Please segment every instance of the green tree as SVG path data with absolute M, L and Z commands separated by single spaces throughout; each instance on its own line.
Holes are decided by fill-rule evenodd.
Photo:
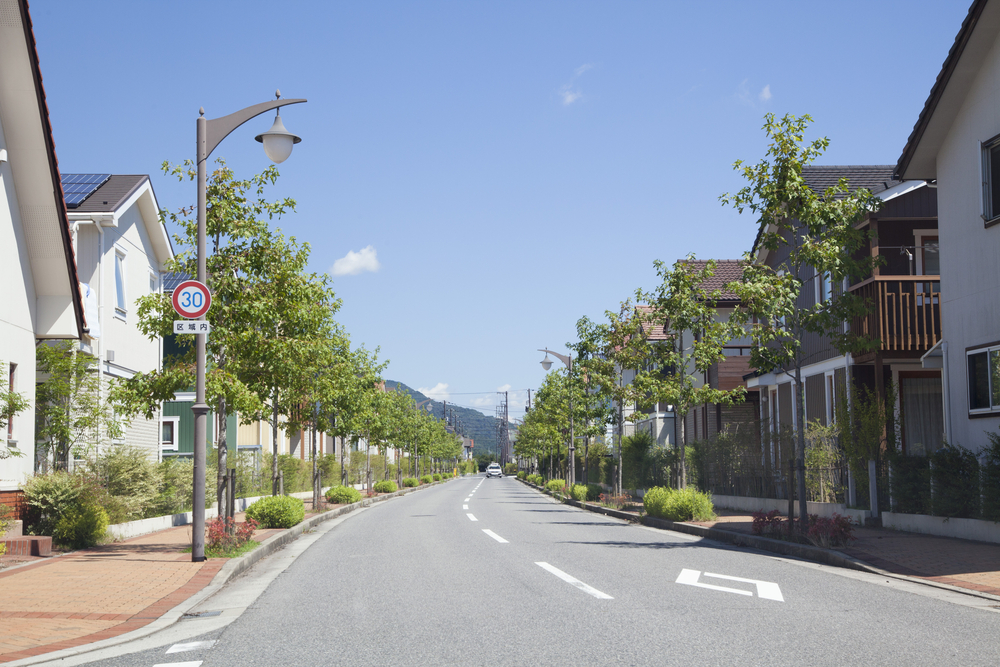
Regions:
M 37 374 L 41 381 L 36 387 L 35 416 L 36 460 L 47 460 L 51 455 L 54 465 L 65 467 L 71 452 L 75 451 L 80 455 L 98 455 L 101 445 L 121 437 L 123 430 L 102 390 L 100 372 L 95 358 L 78 350 L 75 341 L 48 341 L 38 345 L 36 349 Z
M 205 317 L 213 326 L 207 342 L 206 398 L 221 418 L 238 412 L 245 424 L 266 413 L 271 417 L 273 434 L 280 427 L 290 434 L 306 426 L 313 415 L 310 402 L 315 390 L 309 383 L 347 349 L 343 334 L 332 318 L 341 305 L 330 285 L 329 277 L 306 272 L 310 247 L 271 229 L 271 222 L 294 209 L 295 201 L 287 198 L 272 202 L 264 198 L 265 189 L 275 183 L 279 173 L 274 166 L 249 179 L 240 181 L 221 159 L 208 184 L 207 234 L 212 245 L 207 259 L 208 281 L 214 303 Z M 195 384 L 194 336 L 180 336 L 181 355 L 165 360 L 163 370 L 139 374 L 116 387 L 115 399 L 125 413 L 144 412 L 149 416 L 176 391 Z M 166 269 L 188 275 L 196 275 L 197 221 L 193 206 L 160 215 L 181 228 L 174 241 L 181 250 Z M 139 328 L 151 339 L 170 334 L 175 317 L 169 295 L 155 294 L 138 299 Z M 223 476 L 228 468 L 226 430 L 220 427 L 217 482 L 220 511 L 224 506 Z M 196 176 L 189 161 L 179 165 L 163 164 L 163 170 L 181 180 Z M 272 458 L 273 492 L 277 489 L 277 453 Z
M 797 426 L 796 467 L 802 531 L 807 530 L 804 397 L 801 372 L 804 361 L 801 342 L 808 333 L 826 337 L 840 353 L 870 351 L 880 343 L 860 337 L 853 331 L 845 330 L 843 323 L 863 314 L 867 307 L 863 300 L 847 291 L 835 290 L 829 299 L 808 307 L 799 299 L 804 289 L 813 289 L 813 280 L 824 279 L 838 286 L 848 279 L 864 277 L 872 268 L 872 259 L 859 252 L 868 237 L 854 226 L 871 211 L 878 210 L 881 202 L 866 189 L 851 190 L 845 178 L 822 193 L 816 193 L 806 184 L 801 170 L 823 153 L 830 143 L 826 137 L 806 142 L 804 136 L 812 117 L 786 115 L 779 120 L 771 113 L 765 116 L 764 130 L 771 141 L 765 156 L 756 166 L 737 161 L 733 167 L 743 175 L 747 185 L 734 194 L 721 195 L 722 204 L 733 206 L 739 213 L 748 210 L 757 217 L 758 237 L 754 250 L 744 256 L 743 278 L 727 287 L 739 296 L 742 306 L 735 314 L 735 320 L 748 331 L 752 341 L 751 365 L 763 371 L 793 371 L 795 380 Z M 754 253 L 762 250 L 781 258 L 774 266 L 756 261 Z
M 721 290 L 709 290 L 705 285 L 714 275 L 716 261 L 710 260 L 699 268 L 693 254 L 685 260 L 678 261 L 670 269 L 659 260 L 654 263 L 661 283 L 650 293 L 638 292 L 636 298 L 649 306 L 638 312 L 645 321 L 644 330 L 663 334 L 650 348 L 650 359 L 654 372 L 642 374 L 636 380 L 637 390 L 644 390 L 659 402 L 672 404 L 681 426 L 680 452 L 684 451 L 688 439 L 684 427 L 687 415 L 693 407 L 707 403 L 730 405 L 744 398 L 745 389 L 741 387 L 727 391 L 715 389 L 703 381 L 708 370 L 715 364 L 724 361 L 723 346 L 743 332 L 739 329 L 734 331 L 727 318 L 721 318 L 717 307 L 722 295 Z M 685 456 L 678 456 L 680 463 L 680 487 L 686 486 Z

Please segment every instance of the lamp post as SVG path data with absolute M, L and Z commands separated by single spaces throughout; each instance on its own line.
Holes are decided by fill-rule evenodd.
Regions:
M 546 358 L 540 362 L 544 370 L 548 371 L 552 365 L 552 361 L 548 359 L 548 355 L 551 354 L 566 365 L 569 371 L 570 386 L 569 401 L 570 425 L 570 438 L 568 447 L 569 465 L 569 472 L 567 481 L 567 485 L 570 489 L 575 483 L 575 445 L 574 432 L 573 409 L 572 374 L 573 363 L 571 353 L 569 356 L 563 355 L 547 349 L 540 349 L 537 351 L 542 351 L 546 353 Z
M 223 117 L 209 120 L 204 117 L 204 107 L 200 109 L 196 124 L 197 185 L 197 280 L 205 285 L 207 276 L 206 236 L 207 200 L 207 161 L 214 149 L 235 129 L 252 118 L 282 106 L 306 102 L 306 99 L 281 99 L 277 90 L 275 100 L 254 105 Z M 192 562 L 205 561 L 205 483 L 207 416 L 209 409 L 205 398 L 206 370 L 206 334 L 198 334 L 196 338 L 196 396 L 192 410 L 194 418 L 193 518 L 192 523 Z M 288 132 L 284 127 L 279 112 L 270 130 L 257 136 L 256 141 L 263 143 L 266 155 L 276 163 L 282 162 L 290 155 L 293 145 L 300 142 L 300 138 Z

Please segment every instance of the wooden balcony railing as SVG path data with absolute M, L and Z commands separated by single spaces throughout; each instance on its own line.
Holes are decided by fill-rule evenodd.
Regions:
M 920 353 L 927 351 L 941 340 L 940 276 L 876 276 L 851 287 L 850 291 L 864 298 L 871 308 L 866 315 L 855 319 L 851 324 L 852 330 L 867 337 L 881 340 L 881 352 Z

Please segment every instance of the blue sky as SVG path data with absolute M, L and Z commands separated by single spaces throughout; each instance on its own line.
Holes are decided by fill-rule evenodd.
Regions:
M 820 164 L 895 164 L 968 8 L 969 0 L 835 2 L 433 2 L 65 2 L 35 0 L 31 11 L 60 165 L 64 172 L 150 173 L 161 207 L 173 209 L 194 203 L 195 187 L 162 176 L 159 164 L 194 157 L 194 120 L 201 105 L 210 119 L 271 98 L 274 90 L 310 101 L 284 111 L 285 127 L 302 136 L 271 195 L 295 197 L 298 212 L 279 223 L 285 232 L 312 245 L 312 270 L 326 272 L 338 266 L 334 287 L 345 303 L 338 316 L 353 338 L 391 361 L 387 377 L 492 415 L 497 389 L 510 388 L 511 416 L 522 416 L 525 392 L 543 380 L 540 347 L 562 350 L 583 314 L 597 319 L 641 288 L 654 287 L 654 259 L 670 262 L 693 252 L 700 258 L 737 258 L 751 245 L 756 230 L 752 219 L 721 207 L 717 197 L 742 185 L 730 166 L 737 158 L 756 162 L 766 149 L 761 124 L 765 112 L 813 115 L 813 132 L 832 141 Z M 253 137 L 271 126 L 267 115 L 239 128 L 216 150 L 242 176 L 261 171 L 269 164 Z

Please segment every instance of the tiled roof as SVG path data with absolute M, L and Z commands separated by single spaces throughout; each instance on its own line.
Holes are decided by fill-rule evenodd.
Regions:
M 671 337 L 666 330 L 666 325 L 653 325 L 652 323 L 644 321 L 642 327 L 647 339 L 651 341 L 666 340 Z M 635 309 L 649 314 L 653 309 L 647 305 L 637 305 Z
M 716 264 L 713 276 L 707 279 L 703 286 L 706 291 L 711 292 L 715 290 L 720 290 L 722 294 L 721 301 L 739 301 L 738 295 L 726 289 L 726 284 L 742 279 L 742 260 L 715 260 Z M 698 271 L 703 270 L 709 260 L 694 260 L 690 262 L 686 260 L 678 260 L 688 264 Z
M 857 165 L 853 166 L 837 165 L 808 165 L 803 167 L 802 174 L 806 184 L 815 192 L 821 196 L 829 187 L 835 186 L 840 178 L 846 178 L 852 191 L 866 187 L 873 194 L 877 194 L 899 183 L 893 179 L 894 165 Z
M 150 179 L 147 175 L 112 175 L 110 179 L 73 210 L 74 213 L 85 212 L 112 212 L 116 210 L 144 183 Z

